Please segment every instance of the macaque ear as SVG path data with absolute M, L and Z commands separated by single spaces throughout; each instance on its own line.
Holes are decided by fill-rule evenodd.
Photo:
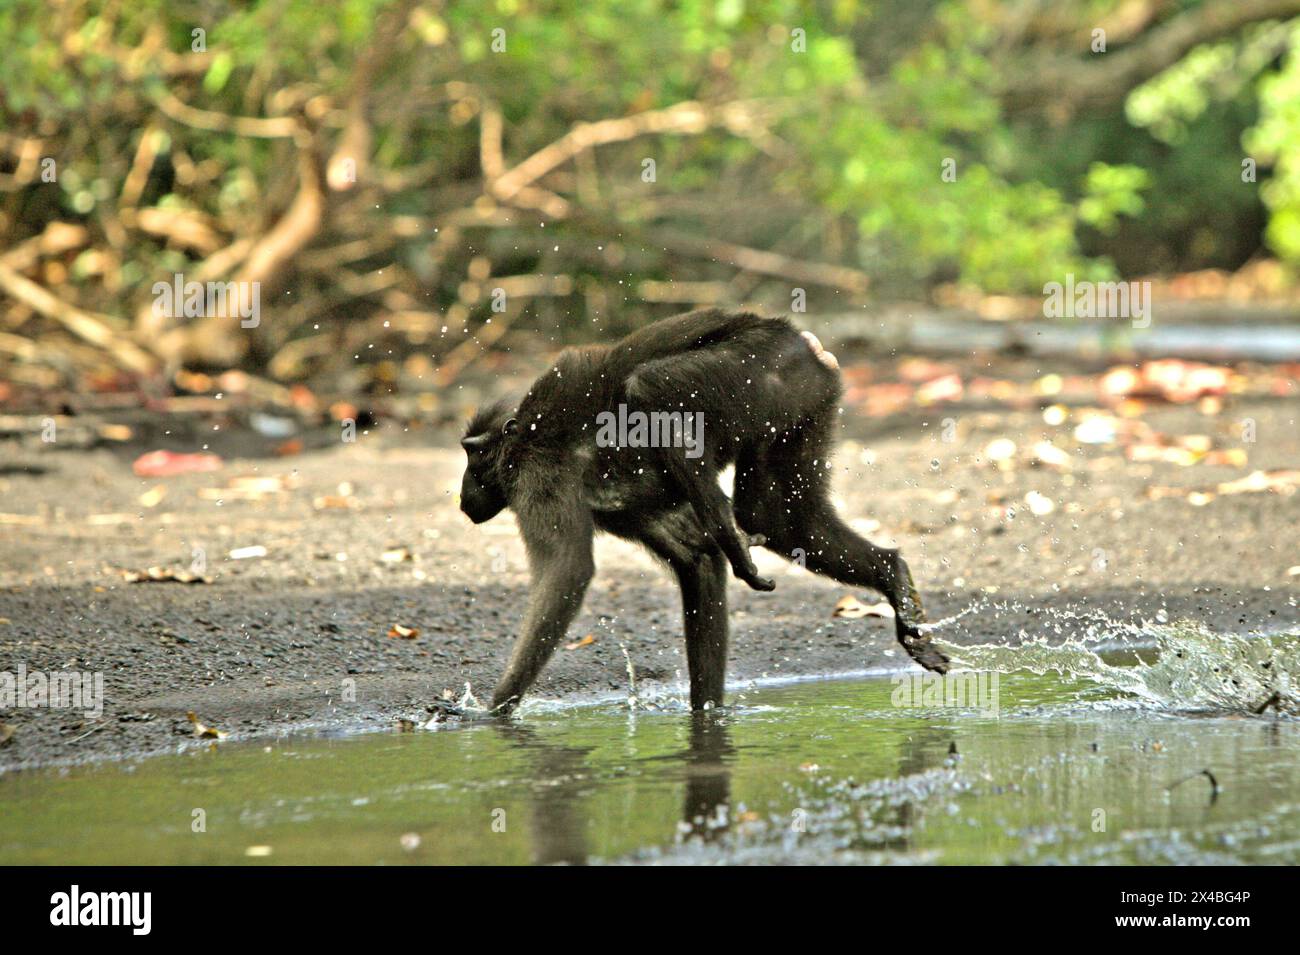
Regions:
M 509 418 L 504 424 L 502 428 L 502 435 L 512 435 L 518 432 L 518 423 L 516 418 Z

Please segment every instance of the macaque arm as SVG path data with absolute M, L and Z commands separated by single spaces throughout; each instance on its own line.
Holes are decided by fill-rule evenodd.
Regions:
M 682 490 L 708 536 L 724 554 L 736 577 L 756 590 L 770 591 L 776 588 L 774 582 L 759 575 L 749 553 L 751 538 L 737 527 L 731 502 L 717 483 L 718 473 L 707 448 L 701 445 L 691 449 L 696 453 L 688 457 L 684 439 L 680 445 L 663 449 L 663 468 Z M 683 407 L 682 395 L 699 391 L 698 403 L 701 407 L 684 409 L 703 423 L 707 416 L 720 421 L 709 408 L 726 402 L 715 393 L 718 387 L 702 388 L 700 382 L 726 382 L 729 373 L 734 372 L 734 361 L 723 355 L 698 350 L 664 357 L 642 364 L 627 380 L 625 389 L 638 408 L 669 409 Z M 707 320 L 712 312 L 699 317 Z
M 670 449 L 667 453 L 669 472 L 682 486 L 698 518 L 708 534 L 721 549 L 737 577 L 756 590 L 769 591 L 774 589 L 774 582 L 759 575 L 749 553 L 750 537 L 739 530 L 734 519 L 731 503 L 718 484 L 712 469 L 686 459 L 679 449 Z
M 546 493 L 515 507 L 527 549 L 532 578 L 527 611 L 506 670 L 493 693 L 492 708 L 503 713 L 514 707 L 531 685 L 563 637 L 580 607 L 594 570 L 592 543 L 594 528 L 590 512 L 575 501 Z

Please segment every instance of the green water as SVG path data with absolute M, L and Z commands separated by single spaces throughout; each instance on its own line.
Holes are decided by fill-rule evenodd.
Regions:
M 996 710 L 954 706 L 899 707 L 896 686 L 889 679 L 811 682 L 742 692 L 728 713 L 691 716 L 679 706 L 630 713 L 625 705 L 528 709 L 515 721 L 401 734 L 289 739 L 269 744 L 222 744 L 144 761 L 10 774 L 0 779 L 0 863 L 529 863 L 619 861 L 708 862 L 935 862 L 1300 863 L 1300 721 L 1283 716 L 1176 716 L 1118 698 L 1099 688 L 1046 675 L 1000 675 Z M 1221 788 L 1215 799 L 1205 775 L 1169 786 L 1206 768 Z

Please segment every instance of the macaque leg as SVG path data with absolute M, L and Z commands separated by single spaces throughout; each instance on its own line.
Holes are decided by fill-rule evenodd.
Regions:
M 637 528 L 635 538 L 648 547 L 669 565 L 677 578 L 681 592 L 692 710 L 703 710 L 707 705 L 718 706 L 723 704 L 729 633 L 727 594 L 727 560 L 716 546 L 706 539 L 702 528 L 696 523 L 696 515 L 687 521 L 665 522 Z
M 694 562 L 675 568 L 681 590 L 690 687 L 690 703 L 693 711 L 723 705 L 729 630 L 727 599 L 727 563 L 722 554 L 715 551 L 699 554 Z
M 717 474 L 710 468 L 698 467 L 693 463 L 669 454 L 669 469 L 672 475 L 683 487 L 691 504 L 709 537 L 720 547 L 736 576 L 755 590 L 770 591 L 776 587 L 774 581 L 760 576 L 749 554 L 750 536 L 742 533 L 736 524 L 731 503 L 717 483 Z
M 814 430 L 798 429 L 781 442 L 755 452 L 747 452 L 737 464 L 736 516 L 745 532 L 762 532 L 767 538 L 766 547 L 788 559 L 801 559 L 807 569 L 850 585 L 876 590 L 884 595 L 894 610 L 897 639 L 911 657 L 924 668 L 946 673 L 949 661 L 918 628 L 926 618 L 909 568 L 897 550 L 880 547 L 860 536 L 841 520 L 830 501 L 825 460 L 829 447 Z
M 579 609 L 593 573 L 592 538 L 594 531 L 589 514 L 577 513 L 546 515 L 544 506 L 538 505 L 534 514 L 520 515 L 520 524 L 528 551 L 532 577 L 527 611 L 505 672 L 494 691 L 491 706 L 494 711 L 506 713 L 518 703 L 563 638 Z
M 941 673 L 947 671 L 948 660 L 919 629 L 925 615 L 909 567 L 897 550 L 880 547 L 860 537 L 828 507 L 793 515 L 797 521 L 802 521 L 806 531 L 799 535 L 805 542 L 807 568 L 845 583 L 876 590 L 885 595 L 894 611 L 897 638 L 909 655 L 923 667 Z

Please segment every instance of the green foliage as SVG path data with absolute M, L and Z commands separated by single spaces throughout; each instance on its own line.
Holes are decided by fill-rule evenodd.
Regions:
M 1032 45 L 1034 30 L 1013 31 L 1002 5 L 941 0 L 841 0 L 816 4 L 790 0 L 413 0 L 394 49 L 378 65 L 372 109 L 372 160 L 378 175 L 430 164 L 435 177 L 367 199 L 376 229 L 392 215 L 437 215 L 473 199 L 481 185 L 478 123 L 485 103 L 502 111 L 507 166 L 554 142 L 580 122 L 628 116 L 686 101 L 770 103 L 765 128 L 647 136 L 606 146 L 559 169 L 548 187 L 569 198 L 584 186 L 585 217 L 471 239 L 472 249 L 492 248 L 494 270 L 565 272 L 627 292 L 640 278 L 730 278 L 735 272 L 708 262 L 689 275 L 647 237 L 656 226 L 771 249 L 786 241 L 809 257 L 852 265 L 872 275 L 883 292 L 916 292 L 952 278 L 992 291 L 1037 291 L 1047 276 L 1107 277 L 1144 260 L 1130 250 L 1177 248 L 1213 205 L 1246 222 L 1266 202 L 1268 242 L 1285 259 L 1300 262 L 1300 28 L 1267 22 L 1192 51 L 1102 116 L 1010 115 L 1003 102 L 1009 52 Z M 347 103 L 362 55 L 395 0 L 141 0 L 48 5 L 49 0 L 0 2 L 0 124 L 23 135 L 45 136 L 60 162 L 57 215 L 115 230 L 114 205 L 146 127 L 154 126 L 193 168 L 211 162 L 220 172 L 188 183 L 154 174 L 145 202 L 200 211 L 231 235 L 264 229 L 268 214 L 285 206 L 294 182 L 293 144 L 190 127 L 161 117 L 156 104 L 167 93 L 212 114 L 277 116 L 286 98 Z M 127 292 L 178 250 L 133 245 L 120 269 Z M 431 234 L 408 238 L 390 258 L 429 278 Z M 1239 137 L 1260 166 L 1260 189 L 1241 189 Z M 459 262 L 432 295 L 439 307 L 455 299 Z M 1089 23 L 1116 13 L 1120 0 L 1096 0 L 1087 5 Z M 32 197 L 30 233 L 53 212 Z M 640 182 L 642 159 L 656 159 L 657 181 Z M 206 30 L 206 51 L 193 62 L 194 29 Z M 192 66 L 170 68 L 159 46 Z M 1184 248 L 1167 261 L 1194 265 Z M 335 112 L 327 138 L 343 126 Z
M 1273 165 L 1272 176 L 1262 187 L 1262 195 L 1271 213 L 1266 233 L 1268 242 L 1281 258 L 1300 263 L 1300 26 L 1291 32 L 1289 49 L 1281 69 L 1263 79 L 1260 84 L 1261 121 L 1245 136 L 1246 151 L 1262 165 Z
M 1144 203 L 1140 191 L 1150 185 L 1153 176 L 1146 170 L 1132 165 L 1114 166 L 1096 161 L 1090 167 L 1084 181 L 1084 198 L 1079 202 L 1078 211 L 1080 220 L 1102 232 L 1113 231 L 1120 215 L 1137 216 L 1143 211 Z

